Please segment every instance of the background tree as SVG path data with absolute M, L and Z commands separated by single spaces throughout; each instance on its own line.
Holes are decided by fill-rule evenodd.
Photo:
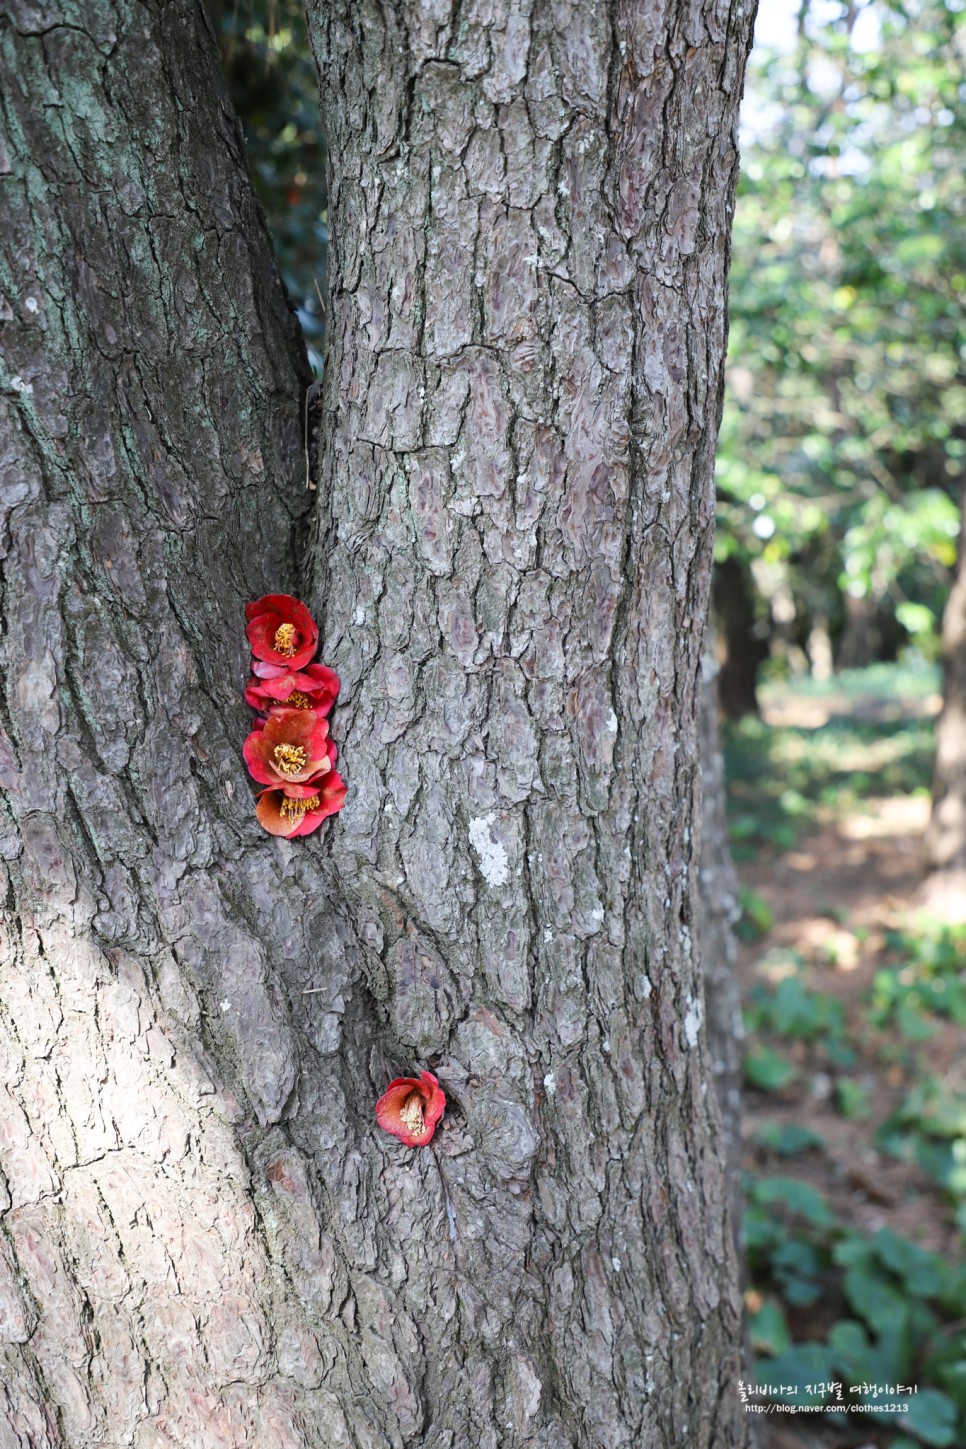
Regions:
M 200 13 L 193 5 L 18 8 L 4 27 L 2 268 L 5 304 L 4 860 L 9 876 L 3 1035 L 9 1108 L 3 1119 L 6 1425 L 13 1440 L 82 1447 L 108 1436 L 146 1445 L 740 1444 L 735 1267 L 694 949 L 695 700 L 710 563 L 713 445 L 719 411 L 736 114 L 751 18 L 711 1 L 695 6 L 458 10 L 338 5 L 312 13 L 332 157 L 333 259 L 321 490 L 309 540 L 298 400 L 307 379 Z M 307 593 L 344 686 L 338 721 L 351 802 L 322 840 L 275 843 L 259 833 L 238 751 L 245 732 L 242 602 L 278 586 Z M 438 1070 L 451 1110 L 431 1149 L 411 1155 L 374 1129 L 372 1104 L 390 1076 L 419 1064 Z
M 872 0 L 864 5 L 803 5 L 796 49 L 774 55 L 758 71 L 736 226 L 729 391 L 717 470 L 721 505 L 718 556 L 758 585 L 758 633 L 771 636 L 773 647 L 818 670 L 888 658 L 910 641 L 935 658 L 938 624 L 954 560 L 966 443 L 966 347 L 962 303 L 966 274 L 966 213 L 962 185 L 966 138 L 960 93 L 965 60 L 959 0 Z M 731 588 L 723 576 L 718 603 L 724 617 Z
M 942 634 L 943 675 L 943 704 L 937 727 L 932 811 L 925 844 L 926 879 L 923 894 L 924 901 L 931 909 L 960 922 L 966 918 L 966 545 L 961 531 L 957 568 L 943 617 Z M 966 514 L 966 497 L 964 493 L 964 518 Z

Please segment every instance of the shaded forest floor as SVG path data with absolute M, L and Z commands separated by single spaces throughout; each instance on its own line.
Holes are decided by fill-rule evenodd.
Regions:
M 763 718 L 731 728 L 727 742 L 732 843 L 742 887 L 740 968 L 746 1017 L 745 1094 L 746 1231 L 751 1277 L 747 1298 L 759 1383 L 795 1391 L 771 1396 L 802 1409 L 817 1403 L 865 1404 L 867 1413 L 756 1416 L 764 1449 L 833 1444 L 901 1448 L 966 1444 L 966 931 L 942 925 L 917 911 L 922 836 L 928 816 L 933 721 L 938 705 L 935 674 L 879 666 L 820 685 L 773 687 L 762 692 Z M 905 1413 L 884 1408 L 901 1400 Z

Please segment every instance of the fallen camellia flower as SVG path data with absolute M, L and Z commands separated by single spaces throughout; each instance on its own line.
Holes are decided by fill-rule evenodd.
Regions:
M 281 708 L 312 709 L 324 716 L 330 712 L 340 687 L 338 677 L 332 670 L 321 664 L 311 664 L 298 671 L 284 673 L 277 677 L 267 678 L 251 677 L 245 691 L 246 702 L 253 708 L 264 713 Z
M 270 786 L 302 786 L 329 772 L 334 764 L 337 753 L 335 744 L 329 737 L 329 722 L 312 710 L 284 708 L 273 712 L 267 720 L 248 735 L 243 746 L 243 755 L 250 773 L 257 782 Z
M 257 676 L 271 678 L 302 669 L 313 658 L 318 642 L 318 629 L 307 608 L 302 602 L 287 594 L 272 594 L 246 605 L 247 635 L 254 657 L 253 670 Z
M 344 783 L 338 773 L 333 770 L 305 785 L 288 785 L 283 789 L 271 789 L 263 791 L 257 801 L 256 816 L 263 828 L 272 835 L 290 838 L 308 835 L 318 828 L 325 819 L 342 809 L 347 791 Z
M 419 1078 L 400 1078 L 393 1080 L 376 1105 L 376 1118 L 380 1127 L 399 1138 L 407 1146 L 422 1146 L 428 1144 L 445 1110 L 446 1099 L 436 1077 L 428 1071 L 422 1071 Z

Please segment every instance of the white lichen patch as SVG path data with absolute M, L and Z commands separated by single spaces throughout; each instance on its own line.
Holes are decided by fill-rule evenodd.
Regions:
M 493 814 L 471 819 L 469 827 L 469 839 L 478 857 L 480 871 L 488 885 L 494 887 L 504 885 L 507 881 L 509 876 L 507 851 L 501 843 L 492 839 L 491 830 L 495 818 Z
M 702 1018 L 702 1003 L 689 995 L 687 999 L 687 1008 L 684 1020 L 684 1031 L 688 1046 L 693 1049 L 697 1044 Z

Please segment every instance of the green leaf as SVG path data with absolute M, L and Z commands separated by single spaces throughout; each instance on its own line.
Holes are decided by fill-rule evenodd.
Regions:
M 798 1123 L 767 1123 L 760 1128 L 756 1134 L 756 1140 L 771 1151 L 783 1156 L 791 1156 L 807 1150 L 824 1147 L 824 1139 L 821 1134 L 811 1128 Z
M 748 887 L 742 885 L 739 889 L 739 902 L 743 915 L 752 925 L 758 933 L 765 934 L 772 929 L 774 922 L 774 915 L 770 907 L 763 897 Z
M 868 1336 L 862 1325 L 852 1320 L 842 1320 L 834 1324 L 829 1334 L 829 1343 L 834 1355 L 836 1365 L 848 1379 L 854 1382 L 871 1379 L 874 1372 L 873 1356 Z
M 760 1179 L 753 1189 L 758 1202 L 764 1204 L 780 1204 L 820 1229 L 834 1226 L 836 1220 L 823 1194 L 811 1185 L 789 1177 L 775 1176 Z
M 749 1335 L 752 1346 L 756 1351 L 773 1356 L 784 1352 L 791 1348 L 792 1343 L 784 1311 L 779 1303 L 772 1299 L 765 1299 L 758 1310 L 749 1317 Z
M 868 1088 L 863 1085 L 848 1078 L 842 1078 L 837 1085 L 837 1095 L 839 1108 L 843 1115 L 850 1118 L 857 1117 L 864 1117 L 868 1115 Z
M 778 1389 L 773 1398 L 811 1407 L 819 1407 L 824 1401 L 824 1395 L 807 1392 L 807 1385 L 818 1386 L 833 1381 L 833 1357 L 827 1345 L 810 1343 L 794 1347 L 770 1360 L 756 1365 L 756 1380 L 760 1386 Z
M 942 1258 L 899 1236 L 889 1229 L 883 1228 L 874 1234 L 873 1242 L 878 1258 L 903 1281 L 907 1292 L 913 1297 L 930 1298 L 939 1293 L 948 1277 L 949 1268 Z
M 784 1089 L 798 1077 L 798 1068 L 773 1049 L 765 1047 L 746 1055 L 743 1066 L 745 1079 L 752 1086 L 765 1091 L 775 1091 Z
M 843 1287 L 849 1302 L 853 1309 L 876 1333 L 881 1334 L 884 1329 L 901 1329 L 907 1321 L 907 1308 L 903 1297 L 885 1275 L 861 1268 L 851 1268 L 844 1276 Z
M 955 1443 L 957 1435 L 957 1413 L 956 1406 L 950 1397 L 938 1390 L 926 1388 L 908 1398 L 909 1412 L 901 1418 L 902 1427 L 910 1429 L 923 1443 L 943 1449 Z
M 920 1009 L 913 999 L 907 996 L 900 1001 L 896 1011 L 896 1023 L 903 1036 L 909 1041 L 925 1041 L 934 1035 L 934 1027 L 924 1018 Z

